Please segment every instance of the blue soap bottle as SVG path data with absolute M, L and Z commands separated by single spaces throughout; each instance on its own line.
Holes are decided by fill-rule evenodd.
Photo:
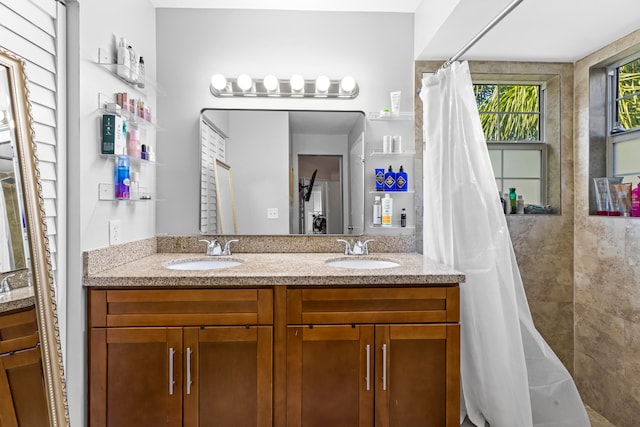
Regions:
M 114 182 L 115 192 L 115 198 L 121 200 L 125 200 L 130 198 L 130 162 L 128 156 L 118 156 L 116 162 Z
M 396 191 L 401 192 L 407 192 L 408 190 L 408 179 L 407 174 L 404 170 L 402 165 L 401 165 L 399 170 L 396 174 Z
M 390 165 L 388 170 L 385 174 L 385 191 L 391 192 L 395 192 L 396 190 L 396 174 L 393 170 L 392 166 Z

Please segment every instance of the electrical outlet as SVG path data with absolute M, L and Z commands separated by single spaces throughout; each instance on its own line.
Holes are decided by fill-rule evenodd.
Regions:
M 122 241 L 121 226 L 121 220 L 109 220 L 109 244 L 112 245 L 120 243 Z
M 279 217 L 279 215 L 278 208 L 267 208 L 267 218 L 270 219 L 278 219 Z

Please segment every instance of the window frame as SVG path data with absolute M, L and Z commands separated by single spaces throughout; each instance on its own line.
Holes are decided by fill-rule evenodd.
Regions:
M 547 138 L 547 82 L 538 80 L 525 80 L 480 79 L 476 80 L 472 79 L 472 85 L 485 85 L 508 86 L 518 85 L 539 86 L 538 102 L 539 102 L 539 141 L 522 140 L 500 141 L 489 141 L 485 140 L 488 150 L 535 150 L 541 152 L 540 179 L 540 201 L 541 205 L 548 205 L 548 174 L 547 149 L 548 145 Z M 534 180 L 534 178 L 512 177 L 506 177 L 502 172 L 500 177 L 496 177 L 496 186 L 498 179 L 502 182 L 505 180 L 512 179 Z M 504 172 L 504 163 L 500 169 Z M 504 156 L 502 155 L 502 162 L 504 162 Z M 500 194 L 504 194 L 503 188 Z
M 627 56 L 610 64 L 606 68 L 607 77 L 606 98 L 606 169 L 607 176 L 619 176 L 623 177 L 640 175 L 640 163 L 639 161 L 638 171 L 624 174 L 615 174 L 615 165 L 614 146 L 618 143 L 626 142 L 630 140 L 640 138 L 640 126 L 632 129 L 614 131 L 617 120 L 617 101 L 618 103 L 617 89 L 619 84 L 618 79 L 618 67 L 640 59 L 640 50 L 634 54 Z M 640 90 L 638 94 L 640 97 Z

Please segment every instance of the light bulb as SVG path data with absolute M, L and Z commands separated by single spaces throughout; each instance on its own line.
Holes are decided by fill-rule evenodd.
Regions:
M 219 74 L 216 74 L 212 76 L 211 81 L 211 85 L 215 90 L 220 91 L 224 90 L 226 88 L 227 84 L 227 80 L 223 75 Z
M 340 85 L 340 89 L 344 92 L 348 93 L 352 93 L 355 89 L 356 83 L 354 78 L 350 76 L 346 76 L 341 80 Z
M 252 88 L 253 82 L 251 78 L 251 77 L 246 74 L 241 74 L 237 79 L 237 84 L 240 89 L 244 91 L 246 91 Z
M 304 83 L 305 85 L 304 79 L 301 75 L 297 74 L 296 74 L 291 77 L 290 82 L 291 87 L 292 91 L 297 92 L 301 92 L 304 88 Z
M 330 81 L 328 77 L 323 75 L 320 75 L 316 80 L 315 87 L 316 85 L 316 90 L 317 92 L 326 93 L 328 90 L 330 85 Z
M 279 82 L 277 78 L 273 75 L 266 75 L 263 81 L 264 86 L 267 91 L 272 92 L 276 91 L 279 85 Z

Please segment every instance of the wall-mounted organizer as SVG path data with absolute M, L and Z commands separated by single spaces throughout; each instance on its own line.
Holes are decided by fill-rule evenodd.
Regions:
M 375 135 L 368 142 L 368 156 L 365 166 L 365 188 L 368 192 L 365 215 L 368 232 L 374 234 L 384 234 L 388 232 L 395 234 L 411 234 L 415 232 L 415 209 L 414 164 L 415 155 L 413 139 L 408 140 L 408 136 L 413 130 L 411 125 L 414 113 L 401 113 L 397 115 L 373 112 L 368 114 L 369 123 L 373 126 L 371 134 Z M 384 199 L 388 193 L 392 201 L 390 222 L 382 213 L 387 203 Z M 376 200 L 376 197 L 380 197 L 380 206 Z
M 111 74 L 126 84 L 121 92 L 110 95 L 98 92 L 98 99 L 100 154 L 113 163 L 114 172 L 111 181 L 98 184 L 98 199 L 108 201 L 146 201 L 157 199 L 151 190 L 155 181 L 155 132 L 159 130 L 147 101 L 147 97 L 157 95 L 158 86 L 144 75 L 143 57 L 136 57 L 132 50 L 125 50 L 127 61 L 123 63 L 120 50 L 122 46 L 118 46 L 118 58 L 114 61 L 114 56 L 109 50 L 99 49 L 97 64 Z

